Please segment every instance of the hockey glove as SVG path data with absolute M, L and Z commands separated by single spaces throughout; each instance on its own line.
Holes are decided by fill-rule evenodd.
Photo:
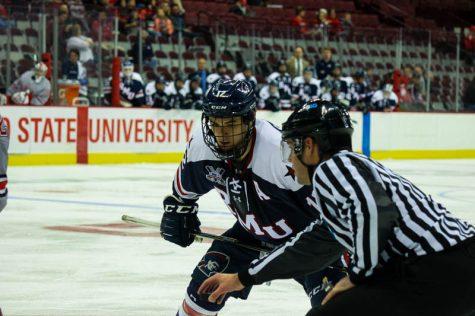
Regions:
M 186 203 L 180 198 L 172 195 L 168 195 L 163 202 L 165 212 L 164 212 L 160 226 L 161 234 L 165 240 L 172 242 L 181 246 L 186 247 L 193 243 L 195 237 L 193 233 L 200 232 L 200 222 L 197 216 L 198 207 L 198 203 Z

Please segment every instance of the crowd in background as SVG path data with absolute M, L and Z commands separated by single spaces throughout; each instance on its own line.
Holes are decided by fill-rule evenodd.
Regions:
M 198 59 L 195 72 L 188 74 L 175 74 L 175 78 L 166 78 L 163 74 L 155 73 L 155 78 L 144 78 L 134 71 L 139 55 L 138 41 L 132 44 L 131 59 L 124 57 L 121 75 L 121 97 L 123 106 L 145 106 L 169 109 L 174 108 L 185 109 L 200 108 L 203 95 L 211 83 L 220 78 L 248 80 L 254 85 L 259 101 L 259 108 L 275 111 L 292 108 L 314 97 L 337 101 L 345 105 L 351 110 L 366 110 L 393 111 L 400 105 L 409 104 L 418 109 L 423 107 L 427 99 L 426 83 L 430 74 L 420 65 L 404 65 L 401 70 L 391 71 L 376 81 L 371 68 L 360 69 L 348 74 L 333 58 L 331 48 L 322 48 L 318 60 L 306 60 L 303 47 L 296 47 L 292 56 L 285 60 L 280 60 L 273 64 L 266 60 L 257 58 L 256 65 L 251 65 L 244 60 L 238 73 L 231 73 L 224 62 L 213 64 L 204 58 Z M 142 56 L 145 65 L 155 69 L 157 62 L 152 46 L 152 39 L 175 36 L 179 31 L 186 36 L 194 36 L 193 31 L 185 26 L 185 13 L 181 0 L 162 1 L 102 0 L 83 2 L 79 0 L 51 1 L 57 6 L 60 35 L 59 46 L 62 51 L 60 79 L 80 82 L 80 96 L 88 97 L 88 82 L 87 65 L 95 65 L 94 46 L 99 39 L 98 26 L 102 25 L 102 46 L 113 40 L 113 21 L 107 18 L 117 10 L 119 18 L 119 29 L 121 34 L 136 34 L 138 27 L 142 24 L 143 39 Z M 305 8 L 298 7 L 291 23 L 303 34 L 315 34 L 324 30 L 343 36 L 350 34 L 352 30 L 351 13 L 345 13 L 338 17 L 334 9 L 320 9 L 315 17 L 308 17 Z M 229 12 L 241 15 L 252 15 L 252 6 L 261 5 L 266 1 L 236 0 Z M 464 38 L 464 48 L 473 54 L 475 28 L 471 28 Z M 468 109 L 475 102 L 469 89 L 473 89 L 473 79 L 464 96 L 464 101 Z M 85 11 L 96 12 L 92 23 L 86 23 Z M 265 78 L 265 83 L 258 83 L 253 70 Z M 108 85 L 103 102 L 110 105 Z M 47 35 L 48 46 L 54 41 L 50 31 Z M 0 27 L 7 22 L 0 20 Z

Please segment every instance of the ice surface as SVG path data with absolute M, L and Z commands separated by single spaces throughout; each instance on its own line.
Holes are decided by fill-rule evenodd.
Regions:
M 123 213 L 152 220 L 161 220 L 161 202 L 164 196 L 170 193 L 172 180 L 176 165 L 137 164 L 133 165 L 27 167 L 11 167 L 8 174 L 10 198 L 7 207 L 0 215 L 0 305 L 4 316 L 19 315 L 142 315 L 174 315 L 181 302 L 193 268 L 205 252 L 209 244 L 195 244 L 185 249 L 171 244 L 158 237 L 153 229 L 132 227 L 121 224 L 120 218 Z M 475 160 L 385 161 L 383 163 L 410 179 L 457 215 L 475 224 Z M 230 299 L 220 315 L 303 315 L 310 307 L 307 297 L 299 285 L 291 280 L 272 282 L 271 286 L 254 287 L 247 301 Z M 216 229 L 227 229 L 234 221 L 217 194 L 212 192 L 200 200 L 200 218 L 204 226 Z

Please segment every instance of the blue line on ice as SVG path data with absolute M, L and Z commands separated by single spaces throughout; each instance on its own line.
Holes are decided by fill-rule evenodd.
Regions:
M 70 204 L 99 206 L 121 208 L 125 208 L 142 209 L 153 210 L 162 212 L 162 209 L 156 207 L 139 205 L 127 204 L 109 203 L 90 201 L 64 200 L 58 199 L 33 198 L 29 197 L 18 197 L 9 195 L 8 199 L 26 201 L 44 202 L 57 203 Z M 199 210 L 200 213 L 215 215 L 231 215 L 230 212 L 215 211 L 203 210 Z

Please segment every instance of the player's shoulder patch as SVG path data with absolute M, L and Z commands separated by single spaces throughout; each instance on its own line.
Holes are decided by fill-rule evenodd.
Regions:
M 204 141 L 202 131 L 200 127 L 194 129 L 191 139 L 188 143 L 186 149 L 186 162 L 195 162 L 209 160 L 213 161 L 220 160 L 213 153 L 209 148 Z

